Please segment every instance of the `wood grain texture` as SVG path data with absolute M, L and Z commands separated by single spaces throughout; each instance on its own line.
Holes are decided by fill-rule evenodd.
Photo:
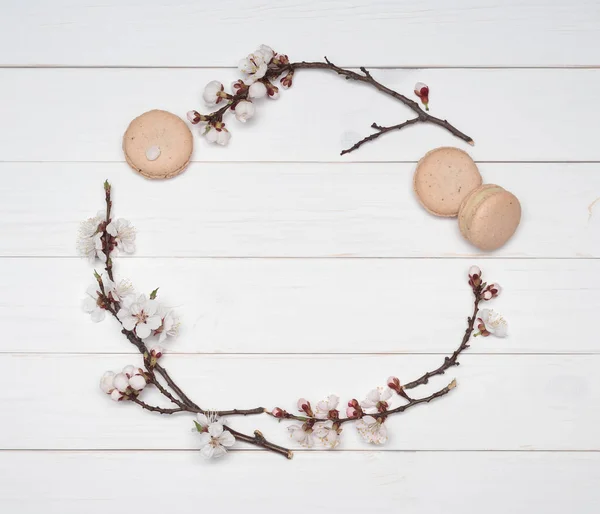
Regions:
M 389 419 L 390 440 L 381 450 L 557 450 L 600 451 L 596 425 L 597 409 L 593 408 L 600 400 L 600 376 L 595 371 L 600 363 L 600 356 L 464 355 L 459 367 L 411 392 L 416 397 L 427 396 L 457 378 L 458 387 L 446 397 Z M 0 359 L 0 375 L 7 384 L 19 384 L 19 388 L 5 387 L 0 389 L 3 414 L 11 423 L 2 425 L 1 449 L 197 449 L 197 434 L 191 432 L 193 415 L 167 417 L 146 412 L 134 404 L 116 403 L 99 390 L 98 383 L 102 373 L 137 361 L 130 355 L 47 355 L 43 356 L 3 355 Z M 163 362 L 179 385 L 205 409 L 276 407 L 293 409 L 300 396 L 315 402 L 336 392 L 344 403 L 354 397 L 361 399 L 374 387 L 383 384 L 391 373 L 408 382 L 441 363 L 441 357 L 434 355 L 386 356 L 183 356 L 167 355 Z M 259 429 L 274 442 L 292 446 L 285 424 L 263 415 L 230 420 L 233 428 L 248 432 Z M 340 449 L 373 449 L 360 439 L 352 426 L 347 425 Z M 156 403 L 157 391 L 144 391 L 146 402 Z M 404 402 L 394 399 L 394 406 Z
M 520 198 L 523 209 L 523 221 L 513 239 L 498 251 L 486 254 L 466 242 L 460 234 L 456 219 L 442 219 L 428 214 L 418 203 L 412 189 L 413 164 L 383 163 L 358 163 L 345 165 L 258 163 L 194 163 L 186 173 L 174 180 L 157 182 L 142 179 L 123 163 L 1 163 L 0 168 L 0 256 L 74 256 L 78 224 L 102 208 L 102 182 L 107 178 L 112 181 L 115 198 L 115 214 L 131 220 L 138 229 L 138 257 L 458 257 L 534 257 L 587 258 L 600 256 L 600 206 L 594 203 L 600 195 L 600 177 L 597 164 L 567 164 L 481 163 L 479 167 L 485 182 L 500 184 Z
M 464 0 L 450 4 L 442 0 L 408 1 L 370 0 L 296 2 L 284 0 L 275 5 L 261 0 L 182 3 L 171 0 L 126 1 L 110 0 L 98 5 L 87 3 L 73 4 L 65 0 L 19 2 L 8 0 L 3 3 L 3 15 L 0 19 L 0 64 L 40 65 L 219 66 L 234 64 L 261 43 L 266 43 L 299 60 L 321 58 L 324 52 L 345 64 L 395 66 L 439 65 L 443 66 L 598 65 L 597 45 L 600 15 L 597 3 L 584 0 L 540 2 L 536 0 L 508 3 L 489 0 Z
M 595 331 L 586 329 L 600 307 L 600 260 L 508 260 L 438 259 L 434 260 L 292 259 L 128 259 L 116 261 L 117 276 L 132 280 L 138 291 L 147 292 L 159 286 L 159 299 L 182 316 L 181 336 L 169 347 L 169 351 L 188 353 L 269 353 L 292 354 L 325 353 L 450 353 L 458 346 L 471 311 L 472 295 L 466 279 L 467 270 L 473 262 L 480 265 L 488 278 L 504 286 L 501 296 L 485 305 L 502 313 L 509 322 L 509 338 L 474 339 L 472 351 L 478 353 L 600 353 L 600 342 Z M 112 318 L 95 325 L 80 308 L 87 286 L 93 283 L 92 269 L 86 261 L 70 259 L 1 259 L 0 289 L 6 293 L 0 304 L 0 323 L 4 328 L 0 352 L 24 352 L 135 353 Z M 35 295 L 25 284 L 37 283 L 41 290 Z
M 203 161 L 416 161 L 435 146 L 455 145 L 468 150 L 477 161 L 600 161 L 600 152 L 595 132 L 581 122 L 600 109 L 600 70 L 530 69 L 526 70 L 386 69 L 373 71 L 374 76 L 387 86 L 410 96 L 416 81 L 426 82 L 431 88 L 431 113 L 446 119 L 475 139 L 475 147 L 470 147 L 439 127 L 425 125 L 409 127 L 403 132 L 389 134 L 351 154 L 340 157 L 340 151 L 373 132 L 370 124 L 394 125 L 412 117 L 413 112 L 373 89 L 361 84 L 349 83 L 331 73 L 311 70 L 296 73 L 293 88 L 283 92 L 278 101 L 262 100 L 257 106 L 257 115 L 245 125 L 230 117 L 226 120 L 233 134 L 228 148 L 211 145 L 197 135 L 193 159 Z M 3 161 L 124 161 L 121 146 L 122 135 L 133 118 L 150 109 L 161 108 L 183 116 L 190 109 L 206 110 L 200 99 L 206 82 L 217 79 L 228 85 L 239 77 L 238 71 L 229 69 L 0 69 L 0 108 L 5 126 L 10 127 L 3 135 L 0 156 Z M 579 86 L 585 89 L 585 99 L 577 92 Z
M 402 453 L 376 452 L 297 454 L 291 462 L 261 452 L 239 453 L 230 456 L 231 461 L 204 462 L 197 452 L 66 452 L 16 453 L 0 453 L 0 473 L 3 477 L 3 493 L 0 498 L 0 507 L 5 513 L 36 514 L 42 511 L 48 514 L 103 514 L 113 505 L 117 511 L 169 512 L 175 504 L 179 514 L 191 514 L 222 504 L 224 497 L 231 512 L 276 512 L 283 508 L 291 514 L 304 514 L 309 505 L 311 512 L 322 514 L 339 511 L 355 514 L 371 511 L 390 512 L 400 508 L 403 513 L 443 512 L 451 514 L 484 512 L 491 514 L 543 512 L 547 514 L 561 514 L 572 510 L 582 514 L 595 514 L 600 495 L 596 485 L 600 477 L 600 454 L 483 452 L 463 453 Z M 118 476 L 126 476 L 128 487 L 112 486 Z M 226 494 L 230 487 L 235 487 L 236 494 Z

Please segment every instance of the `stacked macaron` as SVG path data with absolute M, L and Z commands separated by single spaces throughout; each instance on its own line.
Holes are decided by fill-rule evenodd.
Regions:
M 475 246 L 486 251 L 498 249 L 510 239 L 519 225 L 521 216 L 521 207 L 517 198 L 511 193 L 499 186 L 491 184 L 484 184 L 476 164 L 466 152 L 456 148 L 443 147 L 428 152 L 418 163 L 414 176 L 414 190 L 420 202 L 427 211 L 437 216 L 450 217 L 458 217 L 460 230 L 463 236 Z

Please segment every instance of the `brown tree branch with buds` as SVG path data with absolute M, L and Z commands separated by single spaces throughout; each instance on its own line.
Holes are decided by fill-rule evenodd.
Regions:
M 360 73 L 337 66 L 325 57 L 325 62 L 300 62 L 290 63 L 286 55 L 275 54 L 272 58 L 264 75 L 256 81 L 265 85 L 269 96 L 278 95 L 278 87 L 272 83 L 281 76 L 280 83 L 286 88 L 292 86 L 293 76 L 296 70 L 307 69 L 329 70 L 334 72 L 348 80 L 352 80 L 366 84 L 402 103 L 414 112 L 417 116 L 403 122 L 390 126 L 384 126 L 374 123 L 370 126 L 377 131 L 363 138 L 350 147 L 341 151 L 341 155 L 353 152 L 366 143 L 372 141 L 389 132 L 400 130 L 407 126 L 419 123 L 427 123 L 436 125 L 448 131 L 455 136 L 473 146 L 474 142 L 472 138 L 461 131 L 444 119 L 433 116 L 421 108 L 417 102 L 377 81 L 365 67 L 360 67 Z M 214 128 L 219 131 L 224 130 L 223 115 L 230 109 L 234 110 L 240 102 L 249 100 L 249 86 L 240 80 L 234 84 L 235 93 L 231 95 L 223 92 L 219 93 L 219 98 L 226 101 L 225 105 L 210 114 L 201 114 L 197 111 L 190 111 L 187 118 L 194 124 L 201 122 L 207 122 L 207 129 Z
M 477 272 L 468 276 L 474 297 L 473 313 L 467 320 L 467 327 L 459 346 L 450 356 L 446 357 L 440 366 L 424 374 L 417 379 L 402 385 L 396 377 L 388 378 L 388 387 L 407 402 L 395 408 L 389 408 L 387 401 L 381 401 L 376 404 L 377 413 L 365 413 L 356 399 L 348 403 L 347 417 L 340 418 L 337 410 L 330 411 L 325 419 L 314 414 L 309 402 L 303 403 L 301 409 L 305 415 L 291 414 L 277 407 L 271 411 L 263 407 L 209 411 L 203 409 L 186 395 L 160 363 L 156 362 L 160 356 L 150 351 L 144 341 L 132 330 L 127 330 L 118 315 L 121 304 L 106 292 L 101 276 L 95 273 L 99 288 L 98 305 L 109 312 L 121 325 L 121 331 L 132 345 L 142 354 L 145 368 L 139 370 L 147 384 L 153 384 L 164 397 L 175 406 L 170 408 L 152 405 L 141 400 L 138 396 L 141 392 L 130 388 L 124 393 L 122 400 L 128 400 L 146 410 L 166 415 L 176 414 L 181 412 L 222 416 L 266 414 L 274 418 L 302 421 L 304 429 L 311 430 L 313 426 L 326 420 L 332 422 L 332 428 L 340 433 L 343 423 L 360 420 L 370 416 L 382 424 L 391 415 L 401 413 L 420 404 L 428 403 L 449 393 L 456 385 L 456 380 L 452 381 L 446 386 L 428 396 L 417 398 L 410 397 L 406 391 L 428 383 L 431 378 L 445 373 L 449 368 L 459 365 L 458 356 L 469 347 L 469 341 L 473 333 L 481 301 L 488 300 L 499 294 L 499 286 L 495 284 L 488 285 L 481 280 L 481 272 L 476 268 Z M 253 435 L 242 434 L 228 425 L 224 425 L 224 430 L 228 431 L 237 439 L 291 458 L 291 451 L 268 441 L 261 432 L 255 431 Z M 104 248 L 110 248 L 115 243 L 106 228 L 111 221 L 111 185 L 105 182 L 106 220 L 99 225 Z M 107 275 L 112 277 L 112 264 L 108 250 L 105 267 Z M 164 380 L 166 386 L 161 383 L 160 379 Z

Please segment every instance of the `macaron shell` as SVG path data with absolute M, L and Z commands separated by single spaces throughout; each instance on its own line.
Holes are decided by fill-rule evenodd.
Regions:
M 154 179 L 161 179 L 170 178 L 179 174 L 186 168 L 190 161 L 193 148 L 193 136 L 186 123 L 179 117 L 169 112 L 160 110 L 153 110 L 143 114 L 132 121 L 127 129 L 123 138 L 123 148 L 126 161 L 132 168 L 147 178 Z M 147 156 L 148 149 L 156 145 L 161 150 L 156 160 L 149 160 Z
M 483 202 L 491 195 L 499 191 L 504 191 L 504 189 L 494 184 L 484 184 L 470 192 L 465 198 L 461 204 L 459 209 L 458 218 L 459 228 L 463 236 L 468 239 L 468 232 L 471 221 L 477 211 L 478 206 Z
M 477 247 L 485 251 L 495 250 L 503 246 L 514 234 L 520 222 L 521 216 L 521 207 L 518 199 L 511 193 L 505 190 L 500 190 L 489 195 L 477 206 L 467 226 L 467 239 Z
M 467 153 L 457 148 L 449 147 L 441 147 L 428 152 L 419 162 L 415 171 L 413 182 L 415 192 L 420 203 L 431 214 L 444 217 L 453 217 L 457 215 L 461 204 L 465 197 L 474 189 L 481 185 L 482 179 L 476 164 Z

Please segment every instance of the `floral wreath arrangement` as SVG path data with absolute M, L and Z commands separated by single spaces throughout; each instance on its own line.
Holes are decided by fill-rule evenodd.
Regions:
M 203 99 L 208 106 L 222 105 L 219 109 L 209 114 L 200 114 L 197 110 L 188 111 L 187 118 L 193 124 L 206 123 L 203 134 L 208 141 L 221 145 L 227 145 L 232 136 L 223 121 L 224 114 L 229 110 L 233 111 L 237 120 L 244 123 L 255 115 L 255 101 L 265 97 L 272 99 L 279 99 L 279 88 L 272 82 L 279 78 L 280 86 L 286 89 L 292 86 L 295 70 L 307 69 L 330 70 L 347 79 L 364 83 L 399 101 L 416 113 L 415 117 L 395 125 L 385 126 L 374 123 L 370 126 L 377 131 L 362 139 L 349 148 L 342 150 L 341 155 L 349 153 L 387 133 L 418 123 L 430 123 L 441 127 L 469 144 L 474 145 L 473 139 L 456 128 L 447 121 L 429 114 L 429 88 L 426 84 L 419 82 L 414 86 L 414 92 L 427 110 L 423 110 L 417 102 L 387 87 L 376 80 L 366 68 L 360 67 L 360 73 L 337 66 L 325 57 L 325 62 L 290 62 L 287 55 L 279 54 L 266 45 L 261 45 L 256 51 L 239 62 L 239 68 L 245 78 L 238 80 L 231 85 L 232 94 L 227 93 L 222 83 L 215 80 L 208 83 L 203 92 Z
M 118 252 L 131 253 L 135 251 L 136 231 L 128 220 L 112 218 L 111 184 L 104 182 L 105 209 L 82 223 L 77 242 L 78 251 L 92 263 L 100 260 L 104 268 L 101 274 L 94 270 L 95 283 L 89 287 L 82 308 L 91 315 L 92 322 L 100 322 L 109 314 L 117 321 L 124 336 L 142 355 L 143 367 L 128 364 L 120 372 L 106 371 L 100 381 L 100 389 L 117 402 L 135 404 L 148 411 L 168 415 L 186 413 L 196 415 L 193 429 L 199 433 L 200 453 L 207 458 L 220 457 L 238 440 L 292 458 L 292 451 L 269 441 L 258 429 L 251 435 L 235 430 L 231 424 L 231 416 L 265 415 L 280 421 L 295 422 L 287 426 L 291 438 L 303 447 L 319 446 L 330 449 L 338 447 L 344 427 L 351 422 L 365 442 L 383 445 L 388 439 L 386 422 L 389 417 L 444 396 L 456 387 L 456 380 L 427 396 L 414 396 L 411 392 L 459 363 L 459 355 L 469 347 L 470 337 L 495 335 L 503 338 L 507 332 L 507 321 L 491 309 L 480 309 L 480 304 L 497 297 L 501 289 L 497 283 L 484 283 L 480 268 L 472 266 L 468 273 L 468 282 L 473 292 L 473 312 L 467 319 L 467 327 L 457 349 L 436 368 L 409 382 L 401 382 L 395 375 L 388 378 L 385 387 L 377 387 L 370 391 L 364 400 L 350 399 L 340 414 L 340 398 L 333 394 L 314 404 L 302 397 L 296 403 L 298 413 L 289 412 L 281 407 L 219 410 L 202 408 L 182 390 L 160 362 L 165 351 L 161 345 L 178 336 L 180 323 L 177 314 L 158 302 L 158 288 L 147 295 L 136 295 L 130 282 L 115 279 L 112 261 Z M 221 82 L 213 81 L 206 86 L 203 97 L 209 105 L 225 104 L 215 112 L 205 115 L 192 110 L 187 115 L 192 124 L 205 123 L 204 135 L 208 141 L 223 145 L 228 143 L 230 136 L 222 117 L 230 109 L 239 121 L 244 122 L 254 115 L 254 100 L 262 97 L 277 98 L 280 92 L 272 81 L 283 75 L 279 82 L 284 89 L 292 85 L 294 72 L 299 69 L 329 69 L 348 79 L 365 83 L 405 104 L 416 113 L 416 117 L 392 126 L 371 125 L 376 131 L 342 152 L 348 153 L 388 132 L 421 122 L 437 124 L 472 145 L 473 140 L 444 120 L 431 116 L 414 101 L 376 81 L 365 68 L 359 68 L 363 74 L 340 68 L 329 61 L 290 63 L 288 57 L 277 53 L 263 45 L 239 64 L 246 79 L 236 81 L 232 86 L 234 94 L 227 94 Z M 168 407 L 149 404 L 141 398 L 146 387 L 155 387 L 169 403 Z M 428 111 L 429 89 L 425 84 L 417 83 L 415 92 Z M 394 407 L 395 398 L 403 403 Z
M 385 423 L 389 416 L 402 413 L 415 406 L 444 396 L 457 386 L 455 380 L 429 396 L 415 397 L 408 392 L 427 383 L 433 377 L 444 374 L 451 367 L 459 365 L 458 356 L 469 347 L 470 336 L 506 336 L 507 321 L 491 309 L 479 309 L 480 303 L 497 297 L 501 289 L 498 284 L 483 282 L 481 270 L 475 266 L 470 268 L 468 278 L 474 301 L 472 314 L 467 320 L 467 327 L 458 348 L 436 368 L 409 382 L 403 383 L 395 376 L 387 378 L 387 387 L 379 387 L 370 391 L 364 400 L 351 399 L 347 404 L 344 417 L 339 410 L 339 397 L 333 394 L 313 405 L 302 397 L 297 402 L 298 415 L 277 407 L 270 409 L 259 407 L 249 409 L 209 410 L 202 408 L 183 391 L 160 362 L 164 350 L 160 345 L 176 337 L 179 330 L 179 319 L 173 311 L 160 304 L 157 299 L 158 288 L 148 295 L 135 295 L 131 283 L 125 280 L 117 280 L 114 275 L 113 260 L 117 252 L 134 253 L 136 232 L 128 220 L 112 218 L 111 185 L 104 182 L 106 209 L 81 224 L 78 240 L 78 251 L 93 263 L 98 259 L 105 265 L 102 274 L 94 271 L 95 283 L 89 287 L 82 308 L 90 314 L 93 322 L 102 321 L 108 312 L 120 325 L 122 334 L 142 353 L 143 367 L 128 365 L 119 372 L 107 371 L 100 380 L 101 390 L 116 401 L 133 403 L 148 411 L 164 414 L 189 413 L 196 414 L 195 428 L 198 432 L 202 455 L 208 458 L 222 456 L 237 440 L 252 444 L 292 458 L 292 451 L 268 441 L 258 429 L 251 435 L 242 433 L 231 427 L 229 415 L 267 415 L 279 420 L 298 421 L 288 427 L 292 439 L 304 447 L 321 446 L 328 449 L 338 446 L 344 425 L 351 422 L 365 441 L 380 445 L 387 441 L 387 428 Z M 141 397 L 144 389 L 152 385 L 173 405 L 169 407 L 148 404 Z M 393 393 L 404 402 L 400 405 L 392 407 Z

